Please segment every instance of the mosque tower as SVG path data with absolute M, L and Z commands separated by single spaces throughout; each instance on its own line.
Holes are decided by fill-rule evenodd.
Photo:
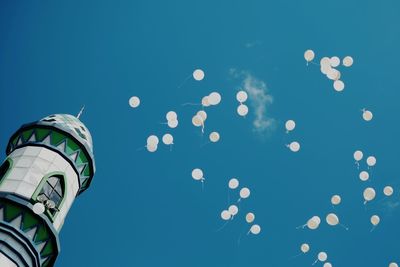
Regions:
M 67 214 L 76 197 L 89 187 L 95 170 L 92 139 L 91 134 L 79 118 L 71 115 L 58 114 L 49 116 L 39 121 L 24 125 L 12 135 L 6 150 L 7 157 L 0 167 L 0 267 L 42 267 L 53 266 L 60 251 L 59 234 Z

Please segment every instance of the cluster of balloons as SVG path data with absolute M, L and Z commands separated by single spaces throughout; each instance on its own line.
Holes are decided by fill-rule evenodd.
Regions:
M 221 97 L 220 93 L 216 92 L 213 92 L 208 95 L 209 96 L 204 96 L 201 101 L 201 105 L 204 107 L 214 106 L 218 105 L 221 101 L 222 97 Z
M 342 63 L 339 57 L 334 56 L 332 57 L 323 57 L 320 61 L 320 69 L 323 74 L 327 76 L 328 79 L 333 80 L 333 87 L 336 91 L 340 92 L 344 90 L 345 86 L 344 81 L 340 80 L 341 76 L 341 72 L 337 69 L 341 63 L 345 67 L 349 67 L 353 65 L 353 59 L 350 55 L 343 58 Z M 314 51 L 308 50 L 303 54 L 308 66 L 308 62 L 313 62 L 315 55 Z
M 331 267 L 334 265 L 330 264 L 332 263 L 326 262 L 328 258 L 328 254 L 326 252 L 322 251 L 317 254 L 317 258 L 312 265 L 315 265 L 318 261 L 322 263 L 324 263 L 323 267 Z M 300 250 L 302 254 L 306 254 L 310 252 L 310 246 L 308 243 L 304 243 L 300 246 Z M 300 254 L 295 257 L 302 255 Z
M 149 152 L 156 152 L 158 148 L 159 140 L 159 138 L 155 135 L 150 135 L 147 139 L 147 143 L 146 147 Z M 168 133 L 167 133 L 162 136 L 162 142 L 166 145 L 173 145 L 174 143 L 173 144 L 174 139 L 172 135 Z
M 169 111 L 168 113 L 167 111 L 166 117 L 167 121 L 167 125 L 171 128 L 175 128 L 177 127 L 179 123 L 177 113 L 174 111 Z
M 261 227 L 257 224 L 253 224 L 255 220 L 255 214 L 251 212 L 248 212 L 245 217 L 245 219 L 248 224 L 252 224 L 250 228 L 248 234 L 251 233 L 255 235 L 258 235 L 261 231 Z M 234 204 L 231 204 L 228 209 L 221 212 L 221 218 L 226 221 L 231 220 L 232 220 L 235 215 L 238 214 L 239 210 L 238 206 Z M 242 187 L 239 192 L 239 198 L 237 202 L 239 203 L 242 199 L 246 199 L 250 197 L 251 192 L 249 188 L 245 187 Z M 237 190 L 240 184 L 238 179 L 237 178 L 233 178 L 228 181 L 228 186 L 230 190 Z
M 366 204 L 371 201 L 373 201 L 376 197 L 376 190 L 372 187 L 367 187 L 363 192 L 364 204 Z M 375 214 L 370 217 L 370 221 L 372 225 L 372 227 L 371 231 L 372 231 L 378 226 L 380 222 L 380 218 L 379 216 Z M 356 163 L 358 167 L 360 166 L 359 162 L 363 159 L 363 152 L 360 150 L 358 150 L 354 152 L 353 156 L 356 161 Z M 394 191 L 393 187 L 389 185 L 388 185 L 383 188 L 383 194 L 387 197 L 389 197 L 393 195 Z M 373 156 L 369 156 L 366 160 L 367 165 L 369 170 L 369 168 L 371 168 L 376 165 L 377 159 Z M 365 182 L 369 180 L 370 176 L 368 172 L 364 170 L 359 173 L 359 179 L 363 182 Z
M 364 155 L 362 151 L 361 150 L 357 150 L 353 153 L 353 157 L 357 166 L 358 169 L 360 166 L 360 161 L 363 159 Z M 367 157 L 366 161 L 368 168 L 369 169 L 375 166 L 377 161 L 375 156 L 371 156 Z M 364 172 L 362 172 L 364 177 L 367 176 L 367 177 L 365 180 L 365 181 L 368 180 L 369 176 L 368 173 Z M 361 178 L 361 172 L 360 174 L 360 180 Z
M 248 97 L 248 95 L 245 91 L 241 90 L 236 94 L 236 98 L 239 103 L 239 107 L 238 105 L 237 110 L 238 115 L 243 117 L 247 115 L 249 110 L 247 105 L 243 104 L 247 101 Z
M 296 124 L 294 120 L 289 120 L 285 122 L 286 133 L 288 133 L 294 130 L 296 126 Z M 300 149 L 300 143 L 296 141 L 292 141 L 290 144 L 286 145 L 292 152 L 298 152 Z
M 301 228 L 303 229 L 307 227 L 307 228 L 311 230 L 315 230 L 318 229 L 321 223 L 321 218 L 318 216 L 313 216 L 305 224 L 298 227 L 297 228 L 297 229 Z M 339 225 L 348 230 L 348 228 L 340 223 L 339 217 L 334 213 L 331 213 L 327 214 L 325 219 L 327 224 L 330 226 L 335 226 Z M 335 206 L 339 205 L 340 204 L 342 200 L 340 195 L 333 195 L 331 198 L 331 204 Z

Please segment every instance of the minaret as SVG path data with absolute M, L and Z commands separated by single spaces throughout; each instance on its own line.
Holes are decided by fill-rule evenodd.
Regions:
M 90 133 L 83 123 L 75 116 L 62 114 L 49 116 L 39 121 L 24 125 L 11 137 L 6 150 L 7 157 L 0 167 L 0 267 L 30 267 L 53 266 L 60 250 L 58 234 L 62 227 L 67 214 L 76 197 L 88 188 L 95 172 L 92 138 Z

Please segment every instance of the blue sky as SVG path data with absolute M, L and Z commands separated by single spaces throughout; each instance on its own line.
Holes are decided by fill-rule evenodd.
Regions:
M 399 94 L 398 64 L 400 57 L 400 4 L 396 1 L 335 1 L 331 2 L 311 1 L 80 1 L 3 1 L 0 5 L 0 115 L 1 121 L 0 150 L 4 151 L 9 137 L 22 124 L 56 113 L 77 114 L 82 105 L 87 105 L 82 119 L 93 134 L 97 171 L 92 186 L 75 201 L 60 235 L 62 251 L 55 266 L 208 266 L 213 267 L 260 266 L 311 266 L 319 251 L 326 251 L 333 266 L 387 266 L 392 261 L 400 262 L 398 239 L 400 214 L 398 208 L 388 208 L 399 202 L 398 158 L 400 129 L 398 122 Z M 274 120 L 274 126 L 260 132 L 254 131 L 255 108 L 250 104 L 249 116 L 244 119 L 237 116 L 235 95 L 245 76 L 235 77 L 230 74 L 231 69 L 246 73 L 267 87 L 266 92 L 273 97 L 273 103 L 267 106 L 265 116 Z M 318 59 L 324 56 L 353 56 L 355 64 L 342 72 L 346 87 L 342 93 L 335 92 L 330 81 L 314 66 L 306 67 L 303 54 L 309 47 L 315 51 Z M 198 107 L 181 105 L 187 102 L 197 102 L 212 91 L 219 91 L 223 99 L 219 106 L 208 109 L 207 131 L 216 130 L 222 135 L 220 143 L 204 145 L 207 140 L 190 122 Z M 218 214 L 227 206 L 227 180 L 235 176 L 252 190 L 251 198 L 241 204 L 239 216 L 220 232 L 215 232 L 222 224 Z M 344 201 L 335 211 L 350 230 L 328 227 L 325 223 L 316 231 L 294 229 L 313 215 L 324 216 L 331 211 L 330 196 L 339 193 Z M 352 155 L 357 148 L 378 158 L 368 183 L 361 183 Z M 168 131 L 175 136 L 175 144 L 172 151 L 162 145 L 154 155 L 141 150 L 150 134 L 161 135 Z M 254 211 L 263 231 L 259 236 L 247 236 L 237 245 L 238 236 L 249 229 L 243 218 L 246 211 Z M 180 122 L 179 128 L 171 131 L 161 124 L 168 110 L 177 110 Z M 361 191 L 372 185 L 378 192 L 378 200 L 364 208 Z M 204 190 L 189 176 L 194 167 L 202 168 L 207 179 Z M 201 82 L 189 80 L 178 88 L 181 83 L 196 68 L 204 69 L 207 77 Z M 283 124 L 289 118 L 297 121 L 296 131 L 287 137 Z M 285 146 L 291 139 L 300 141 L 302 147 L 300 153 L 291 153 Z M 379 214 L 383 222 L 371 234 L 369 218 L 372 214 Z M 303 241 L 311 245 L 311 253 L 293 259 Z M 360 110 L 365 107 L 373 111 L 374 119 L 369 124 L 362 120 Z M 133 111 L 127 101 L 132 95 L 139 95 L 143 104 Z M 382 188 L 388 184 L 394 185 L 395 196 L 383 200 Z

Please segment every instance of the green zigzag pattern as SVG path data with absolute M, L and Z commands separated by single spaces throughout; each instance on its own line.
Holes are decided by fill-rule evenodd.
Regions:
M 9 201 L 4 201 L 4 199 L 0 199 L 0 210 L 3 214 L 3 220 L 8 223 L 11 224 L 22 232 L 26 234 L 25 236 L 31 240 L 31 241 L 40 252 L 42 266 L 46 267 L 50 262 L 52 257 L 57 256 L 54 254 L 56 247 L 54 240 L 52 240 L 49 230 L 46 223 L 40 218 L 39 218 L 30 211 L 23 207 L 14 204 Z M 30 231 L 35 228 L 37 228 L 33 237 L 28 236 L 26 233 Z M 19 225 L 15 225 L 14 220 L 18 221 Z M 21 220 L 19 223 L 18 219 L 21 215 Z
M 87 156 L 76 142 L 67 136 L 62 133 L 57 131 L 44 128 L 36 128 L 32 129 L 26 130 L 19 134 L 11 143 L 12 145 L 12 149 L 14 149 L 21 145 L 28 143 L 37 143 L 50 141 L 47 144 L 52 146 L 60 151 L 69 157 L 75 164 L 80 173 L 81 191 L 86 187 L 90 177 L 92 173 Z

